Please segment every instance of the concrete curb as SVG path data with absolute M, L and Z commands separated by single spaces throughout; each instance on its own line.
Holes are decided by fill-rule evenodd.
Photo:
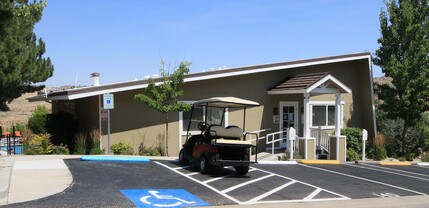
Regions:
M 342 163 L 338 160 L 300 160 L 299 162 L 303 164 L 305 164 L 309 165 L 313 164 L 320 165 L 318 164 L 334 165 L 339 165 Z
M 260 164 L 265 164 L 280 165 L 296 165 L 299 163 L 296 161 L 266 161 L 262 160 L 257 162 Z
M 419 162 L 415 164 L 418 166 L 428 166 L 429 168 L 429 162 Z
M 413 164 L 410 162 L 397 162 L 385 161 L 381 161 L 383 162 L 379 162 L 378 164 L 384 166 L 410 166 Z
M 13 167 L 14 159 L 10 157 L 4 157 L 0 159 L 2 162 L 0 172 L 0 205 L 6 205 L 8 201 L 8 196 L 9 192 L 11 175 Z

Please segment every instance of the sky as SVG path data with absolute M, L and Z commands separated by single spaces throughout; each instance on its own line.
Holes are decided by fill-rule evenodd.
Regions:
M 34 32 L 46 43 L 45 57 L 50 57 L 55 67 L 54 75 L 45 82 L 46 86 L 91 85 L 90 73 L 95 72 L 100 73 L 100 84 L 107 84 L 141 79 L 148 75 L 158 74 L 161 60 L 165 62 L 166 69 L 172 71 L 183 61 L 193 62 L 190 67 L 191 73 L 223 67 L 230 68 L 271 63 L 362 52 L 374 52 L 379 46 L 376 40 L 380 37 L 379 14 L 384 0 L 363 0 L 355 1 L 333 0 L 220 0 L 212 1 L 190 0 L 159 0 L 155 1 L 137 0 L 47 0 L 48 6 L 44 9 L 42 20 L 36 24 Z M 381 69 L 374 66 L 374 77 L 382 76 Z

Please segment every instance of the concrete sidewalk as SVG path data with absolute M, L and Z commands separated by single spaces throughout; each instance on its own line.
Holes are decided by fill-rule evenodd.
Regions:
M 80 158 L 80 155 L 50 155 L 28 156 L 17 156 L 8 156 L 0 157 L 0 206 L 10 204 L 38 199 L 62 192 L 70 186 L 73 182 L 73 178 L 68 168 L 62 159 Z M 235 205 L 227 207 L 268 207 L 272 208 L 281 207 L 307 208 L 318 207 L 327 207 L 331 208 L 342 207 L 429 207 L 429 196 L 407 196 L 409 197 L 385 198 L 374 198 L 347 200 L 325 201 L 316 202 L 294 203 L 263 204 L 245 205 Z M 171 157 L 147 157 L 152 160 L 173 160 L 178 159 Z

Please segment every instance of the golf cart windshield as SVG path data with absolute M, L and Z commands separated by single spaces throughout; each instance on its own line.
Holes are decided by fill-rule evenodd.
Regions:
M 188 118 L 190 118 L 187 123 L 187 131 L 188 136 L 192 132 L 198 131 L 199 130 L 204 131 L 206 126 L 213 125 L 217 125 L 224 126 L 225 122 L 225 112 L 230 108 L 243 108 L 245 114 L 246 107 L 256 106 L 260 105 L 256 102 L 233 97 L 214 97 L 210 98 L 201 100 L 192 103 L 192 109 Z M 243 125 L 245 124 L 243 120 Z

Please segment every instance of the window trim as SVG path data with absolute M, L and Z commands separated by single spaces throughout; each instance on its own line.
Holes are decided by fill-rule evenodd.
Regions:
M 313 128 L 318 128 L 319 126 L 313 126 L 313 106 L 325 106 L 326 108 L 326 124 L 328 124 L 328 106 L 335 106 L 335 101 L 311 101 L 309 102 L 310 108 L 310 113 L 309 117 L 310 121 L 310 128 L 315 129 Z M 341 101 L 340 114 L 340 128 L 343 128 L 344 122 L 344 108 L 345 102 L 343 101 Z M 323 129 L 335 129 L 335 125 L 329 126 L 331 125 L 327 125 L 325 126 L 320 126 Z

